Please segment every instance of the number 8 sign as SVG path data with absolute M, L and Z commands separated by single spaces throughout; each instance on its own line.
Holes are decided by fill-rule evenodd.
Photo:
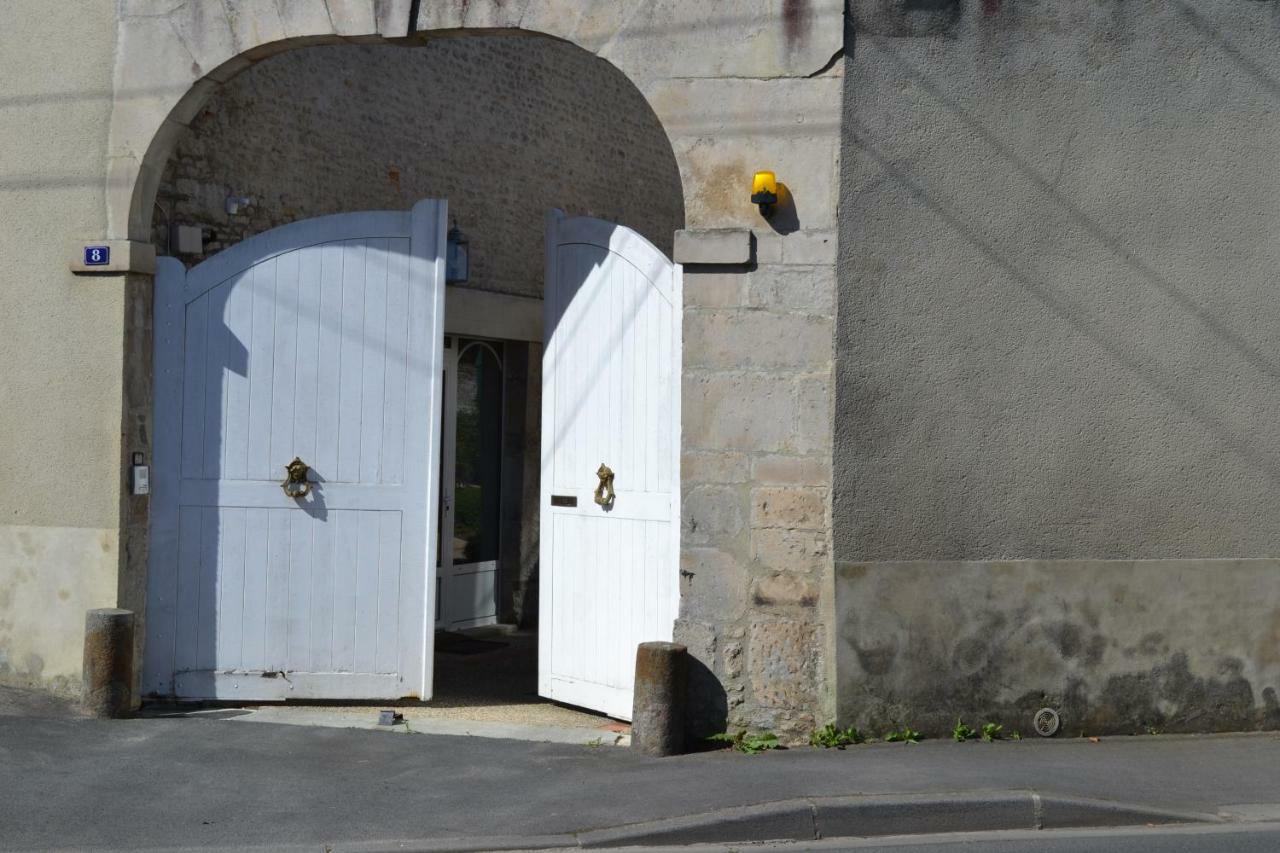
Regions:
M 110 246 L 95 245 L 97 246 L 84 246 L 84 266 L 100 266 L 109 265 L 110 261 Z

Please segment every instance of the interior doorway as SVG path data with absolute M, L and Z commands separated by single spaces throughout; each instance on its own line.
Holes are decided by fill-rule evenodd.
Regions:
M 505 418 L 504 341 L 445 335 L 443 358 L 443 415 L 437 563 L 436 629 L 448 631 L 494 625 L 498 620 L 498 582 L 502 528 L 502 489 L 503 441 Z

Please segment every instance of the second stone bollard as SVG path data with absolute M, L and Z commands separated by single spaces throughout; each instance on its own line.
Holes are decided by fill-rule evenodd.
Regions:
M 686 646 L 667 642 L 644 642 L 637 647 L 632 724 L 631 747 L 648 755 L 661 756 L 677 755 L 684 752 L 684 725 L 688 659 Z
M 130 715 L 132 704 L 134 629 L 134 615 L 131 611 L 113 608 L 88 610 L 86 617 L 83 668 L 82 705 L 87 712 L 98 717 L 124 717 Z

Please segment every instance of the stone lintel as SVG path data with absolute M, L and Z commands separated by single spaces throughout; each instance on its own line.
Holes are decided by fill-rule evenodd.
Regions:
M 674 261 L 684 264 L 724 265 L 747 264 L 751 259 L 751 232 L 747 229 L 710 229 L 702 230 L 686 229 L 676 231 L 674 239 Z

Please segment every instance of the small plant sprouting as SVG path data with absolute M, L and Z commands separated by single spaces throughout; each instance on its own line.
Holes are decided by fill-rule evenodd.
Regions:
M 982 726 L 981 735 L 981 739 L 985 742 L 992 742 L 1003 738 L 1003 726 L 993 722 L 988 722 Z
M 847 746 L 865 742 L 865 736 L 855 727 L 851 726 L 844 729 L 837 728 L 834 723 L 829 723 L 822 728 L 814 731 L 810 737 L 810 745 L 816 747 L 843 749 Z
M 595 749 L 600 747 L 603 745 L 603 741 L 601 737 L 597 737 L 588 741 L 584 744 L 589 748 Z
M 956 724 L 952 732 L 953 739 L 957 742 L 964 742 L 972 739 L 976 737 L 978 733 L 971 727 L 966 724 L 965 725 L 958 716 Z
M 1018 731 L 1013 731 L 1010 735 L 1010 739 L 1014 741 L 1020 741 L 1023 739 L 1021 733 Z
M 904 725 L 899 728 L 888 733 L 884 736 L 884 742 L 895 742 L 918 743 L 922 736 L 919 732 L 906 725 Z
M 710 736 L 707 740 L 715 742 L 729 743 L 733 748 L 745 754 L 752 755 L 770 750 L 777 749 L 779 745 L 777 736 L 772 731 L 749 735 L 744 729 L 734 734 L 726 732 Z

